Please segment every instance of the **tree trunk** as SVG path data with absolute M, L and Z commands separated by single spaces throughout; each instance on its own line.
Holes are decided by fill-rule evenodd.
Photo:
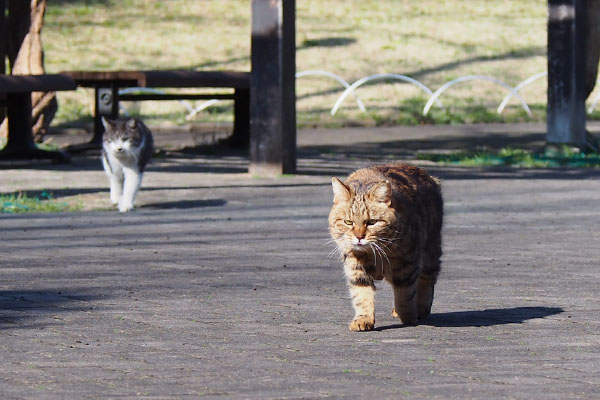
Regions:
M 5 74 L 6 55 L 7 37 L 7 24 L 5 16 L 6 0 L 0 0 L 0 74 Z M 5 117 L 5 107 L 0 107 L 0 128 L 1 130 L 2 122 Z M 2 137 L 2 132 L 0 131 L 0 137 Z
M 600 58 L 600 0 L 587 0 L 586 3 L 586 53 L 585 79 L 586 97 L 587 98 L 593 90 L 595 86 L 597 77 L 599 60 Z
M 43 53 L 41 41 L 41 33 L 46 5 L 46 0 L 8 0 L 8 11 L 7 54 L 12 75 L 44 74 Z M 46 93 L 34 92 L 32 96 L 32 116 L 34 137 L 36 141 L 40 141 L 46 133 L 48 127 L 58 108 L 55 93 L 51 92 Z M 5 120 L 0 129 L 0 135 L 6 135 L 7 124 Z

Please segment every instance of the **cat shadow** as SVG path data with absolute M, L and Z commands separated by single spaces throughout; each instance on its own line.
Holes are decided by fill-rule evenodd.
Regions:
M 553 307 L 514 307 L 516 308 L 494 309 L 489 309 L 477 311 L 463 311 L 432 314 L 426 319 L 419 321 L 419 325 L 437 327 L 476 327 L 493 326 L 509 324 L 520 324 L 533 319 L 539 319 L 564 312 L 563 308 Z M 408 325 L 400 324 L 394 324 L 375 328 L 376 331 L 381 331 L 406 327 Z
M 297 48 L 299 50 L 316 47 L 339 47 L 348 46 L 355 43 L 357 40 L 351 37 L 324 37 L 326 38 L 312 39 L 305 39 L 302 45 Z
M 215 207 L 227 205 L 227 201 L 223 199 L 209 199 L 207 200 L 184 200 L 167 202 L 147 203 L 141 205 L 142 208 L 147 209 L 186 209 L 206 207 Z
M 47 316 L 52 315 L 52 320 L 61 321 L 60 313 L 88 311 L 92 308 L 98 307 L 92 302 L 107 297 L 104 295 L 97 295 L 86 293 L 73 292 L 69 290 L 4 290 L 0 291 L 0 330 L 34 328 L 39 329 L 52 324 Z

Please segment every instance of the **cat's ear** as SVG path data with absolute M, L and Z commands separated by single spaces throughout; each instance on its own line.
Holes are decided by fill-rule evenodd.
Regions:
M 332 177 L 332 186 L 334 194 L 334 198 L 333 202 L 336 203 L 342 202 L 349 201 L 351 197 L 350 189 L 336 177 Z
M 105 129 L 105 130 L 109 130 L 109 129 L 113 128 L 113 122 L 107 119 L 103 116 L 102 115 L 101 120 L 103 125 Z
M 391 205 L 392 195 L 392 188 L 390 182 L 387 180 L 378 183 L 371 188 L 368 193 L 369 198 L 377 202 L 384 203 L 389 206 Z
M 135 129 L 136 127 L 136 120 L 132 118 L 126 122 L 126 124 L 127 128 L 131 129 Z

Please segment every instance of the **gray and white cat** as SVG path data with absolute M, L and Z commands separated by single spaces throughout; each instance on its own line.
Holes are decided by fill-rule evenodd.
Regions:
M 154 150 L 152 134 L 146 125 L 138 119 L 118 120 L 107 120 L 103 116 L 102 120 L 105 130 L 103 136 L 102 159 L 104 169 L 110 181 L 110 198 L 112 203 L 118 205 L 119 211 L 124 212 L 132 210 L 134 206 L 134 201 L 140 187 L 144 170 L 152 155 Z

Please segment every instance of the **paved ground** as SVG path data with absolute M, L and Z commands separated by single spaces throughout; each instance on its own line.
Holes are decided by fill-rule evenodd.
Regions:
M 299 175 L 274 179 L 255 178 L 245 174 L 246 160 L 241 154 L 191 154 L 176 152 L 155 161 L 146 176 L 138 210 L 126 215 L 111 211 L 0 217 L 0 391 L 2 399 L 162 398 L 366 398 L 439 398 L 592 399 L 600 397 L 600 302 L 598 295 L 600 248 L 600 170 L 533 170 L 429 168 L 443 180 L 446 209 L 443 267 L 431 318 L 418 327 L 404 327 L 391 317 L 391 290 L 384 283 L 378 287 L 376 332 L 351 333 L 346 326 L 353 315 L 339 260 L 330 256 L 326 218 L 331 200 L 330 174 L 343 175 L 356 167 L 392 157 L 406 157 L 414 148 L 434 150 L 483 145 L 537 146 L 543 138 L 543 125 L 496 126 L 354 129 L 300 132 Z M 0 191 L 51 189 L 56 194 L 101 206 L 108 196 L 106 180 L 96 159 L 76 158 L 71 166 L 2 166 Z

